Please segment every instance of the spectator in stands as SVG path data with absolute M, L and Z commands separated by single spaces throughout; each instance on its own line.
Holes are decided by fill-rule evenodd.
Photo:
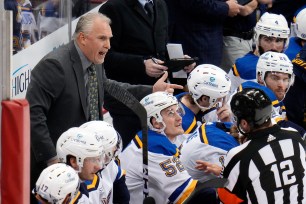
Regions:
M 198 64 L 212 64 L 220 67 L 222 56 L 222 34 L 224 21 L 228 16 L 232 17 L 237 15 L 242 7 L 234 0 L 224 1 L 220 0 L 216 1 L 208 0 L 166 0 L 170 16 L 169 19 L 169 42 L 182 44 L 184 52 L 188 53 L 192 57 L 199 57 Z
M 38 33 L 36 21 L 35 17 L 33 13 L 33 8 L 31 2 L 28 0 L 26 2 L 25 0 L 21 6 L 22 14 L 22 31 L 23 43 L 23 47 L 24 49 L 28 47 L 32 44 L 37 41 L 38 37 Z
M 224 26 L 223 31 L 223 49 L 222 62 L 220 67 L 228 73 L 230 69 L 237 59 L 252 51 L 253 51 L 253 42 L 254 28 L 256 24 L 262 13 L 266 11 L 266 4 L 273 1 L 271 0 L 251 0 L 250 2 L 242 7 L 238 15 L 233 17 L 227 17 L 223 25 Z
M 31 80 L 27 91 L 26 98 L 29 102 L 30 106 L 31 128 L 31 180 L 33 188 L 40 172 L 48 165 L 58 162 L 57 156 L 55 148 L 55 144 L 60 135 L 69 128 L 78 126 L 89 120 L 103 120 L 102 110 L 104 99 L 104 91 L 111 92 L 113 86 L 119 86 L 131 92 L 139 99 L 145 95 L 152 92 L 152 86 L 131 85 L 126 83 L 120 83 L 106 78 L 103 66 L 104 58 L 110 47 L 110 40 L 112 33 L 110 26 L 110 19 L 103 15 L 98 13 L 90 13 L 81 17 L 78 21 L 74 35 L 74 40 L 67 44 L 53 51 L 44 57 L 33 69 L 31 75 Z M 153 87 L 153 91 L 166 90 L 173 91 L 173 88 L 182 88 L 181 86 L 165 83 L 164 80 L 168 77 L 166 72 L 161 79 L 157 81 Z
M 23 46 L 22 41 L 21 20 L 22 22 L 21 7 L 20 0 L 5 0 L 4 3 L 4 8 L 7 10 L 11 10 L 13 13 L 13 54 L 15 54 L 22 49 Z

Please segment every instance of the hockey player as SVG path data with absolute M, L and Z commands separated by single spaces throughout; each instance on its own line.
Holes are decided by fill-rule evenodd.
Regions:
M 234 93 L 238 86 L 245 81 L 256 81 L 256 65 L 258 61 L 259 56 L 268 51 L 283 52 L 288 45 L 290 32 L 287 22 L 283 15 L 279 14 L 279 15 L 266 12 L 262 15 L 260 19 L 257 23 L 255 27 L 255 39 L 256 47 L 254 51 L 247 54 L 243 58 L 238 58 L 229 73 L 232 85 L 231 86 L 231 93 Z
M 109 197 L 108 201 L 103 203 L 118 203 L 122 204 L 125 203 L 129 203 L 130 196 L 125 182 L 125 170 L 121 169 L 119 165 L 120 162 L 117 156 L 121 153 L 122 149 L 122 140 L 120 134 L 114 129 L 112 125 L 106 122 L 102 121 L 88 121 L 79 127 L 94 132 L 102 141 L 105 154 L 105 158 L 104 169 L 98 173 L 98 178 L 100 181 L 97 190 L 105 193 L 104 198 Z M 88 186 L 92 185 L 91 181 L 87 181 Z
M 35 188 L 33 189 L 33 193 L 40 204 L 72 204 L 76 203 L 81 204 L 85 204 L 89 203 L 88 196 L 86 189 L 86 187 L 80 187 L 81 185 L 79 177 L 75 170 L 71 167 L 65 164 L 61 163 L 57 163 L 49 166 L 45 169 L 42 172 L 37 180 Z
M 302 48 L 306 41 L 306 6 L 305 4 L 304 8 L 299 11 L 294 19 L 294 29 L 296 36 L 290 38 L 290 42 L 288 47 L 285 51 L 284 53 L 287 55 L 290 60 L 293 60 Z
M 270 51 L 261 55 L 256 66 L 256 79 L 259 84 L 266 86 L 273 91 L 278 100 L 282 102 L 285 96 L 289 89 L 292 85 L 294 81 L 293 66 L 291 62 L 285 54 Z
M 290 43 L 288 48 L 285 52 L 293 63 L 294 64 L 293 71 L 296 76 L 295 81 L 293 85 L 288 92 L 285 98 L 284 102 L 286 106 L 288 119 L 292 121 L 297 124 L 306 128 L 306 124 L 304 123 L 305 117 L 304 115 L 306 102 L 306 81 L 303 76 L 305 75 L 305 69 L 301 65 L 305 64 L 306 56 L 305 52 L 306 52 L 306 4 L 303 9 L 297 14 L 295 22 L 295 32 L 297 36 L 290 39 Z M 301 50 L 301 53 L 297 56 L 297 55 Z M 304 48 L 302 52 L 303 45 Z M 303 52 L 305 54 L 301 54 Z
M 214 122 L 218 120 L 225 122 L 229 122 L 230 111 L 228 106 L 224 105 L 226 101 L 225 97 L 228 95 L 230 89 L 231 83 L 226 73 L 220 68 L 214 65 L 208 64 L 203 64 L 196 67 L 190 74 L 187 80 L 187 82 L 189 93 L 182 93 L 176 96 L 178 100 L 180 105 L 184 111 L 182 126 L 186 134 L 193 132 L 198 126 L 205 122 Z
M 237 124 L 239 131 L 247 137 L 247 141 L 238 147 L 231 149 L 225 158 L 224 167 L 222 174 L 224 178 L 228 178 L 229 182 L 225 188 L 218 189 L 218 194 L 222 203 L 228 204 L 243 203 L 306 203 L 305 192 L 306 179 L 305 172 L 306 167 L 305 156 L 305 145 L 299 136 L 297 132 L 289 128 L 285 129 L 281 128 L 277 125 L 272 125 L 271 120 L 271 114 L 272 108 L 271 101 L 265 93 L 257 89 L 245 89 L 234 95 L 231 101 L 231 109 L 237 120 Z
M 176 146 L 172 143 L 178 135 L 183 134 L 182 121 L 181 114 L 177 99 L 173 96 L 165 92 L 155 92 L 142 99 L 140 103 L 144 106 L 147 112 L 147 123 L 149 128 L 148 135 L 148 167 L 149 171 L 148 178 L 148 183 L 149 195 L 154 198 L 156 203 L 160 204 L 165 203 L 183 203 L 198 186 L 198 181 L 192 179 L 183 166 L 179 158 L 179 152 Z M 119 156 L 123 168 L 127 170 L 126 178 L 126 182 L 130 193 L 131 199 L 130 203 L 142 203 L 143 197 L 143 190 L 142 145 L 142 132 L 138 132 L 136 136 L 126 148 Z M 208 203 L 216 203 L 216 195 L 213 189 L 208 189 L 211 193 L 207 197 L 198 198 Z

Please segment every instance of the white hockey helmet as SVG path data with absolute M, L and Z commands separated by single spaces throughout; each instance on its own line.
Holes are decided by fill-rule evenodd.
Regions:
M 289 29 L 287 21 L 284 16 L 280 14 L 276 14 L 265 12 L 256 24 L 255 29 L 255 42 L 257 47 L 259 44 L 259 39 L 260 35 L 264 35 L 270 37 L 282 38 L 285 39 L 285 44 L 284 48 L 288 46 L 289 42 L 288 37 L 289 39 L 290 33 L 290 29 Z
M 102 138 L 94 132 L 88 130 L 84 128 L 74 127 L 69 129 L 60 136 L 57 142 L 56 149 L 58 157 L 61 162 L 67 163 L 67 156 L 70 155 L 76 157 L 76 160 L 79 167 L 79 172 L 83 166 L 84 160 L 89 157 L 100 157 L 100 165 L 102 170 L 105 160 L 105 155 L 103 145 Z
M 120 154 L 122 150 L 122 139 L 120 135 L 114 128 L 112 125 L 104 121 L 89 121 L 80 126 L 80 128 L 84 128 L 94 132 L 101 138 L 102 138 L 102 141 L 105 153 L 105 157 L 106 157 L 105 161 L 105 165 L 107 165 L 112 159 Z
M 33 190 L 33 194 L 38 194 L 41 198 L 45 200 L 49 203 L 56 204 L 62 204 L 66 197 L 70 194 L 71 201 L 76 196 L 79 190 L 80 184 L 80 180 L 78 175 L 75 170 L 71 167 L 65 164 L 61 163 L 57 163 L 47 167 L 41 173 L 39 177 Z
M 289 87 L 293 84 L 294 80 L 293 67 L 292 63 L 289 59 L 286 54 L 276 52 L 268 51 L 260 56 L 258 62 L 256 66 L 256 77 L 257 81 L 259 81 L 258 76 L 259 78 L 258 74 L 259 72 L 260 78 L 264 83 L 267 71 L 268 72 L 276 72 L 285 73 L 290 75 Z
M 215 105 L 219 98 L 222 98 L 228 95 L 231 86 L 231 82 L 226 72 L 220 68 L 214 65 L 208 64 L 203 64 L 198 66 L 192 71 L 188 77 L 187 82 L 189 92 L 193 99 L 196 104 L 200 107 L 202 111 L 204 111 L 211 108 Z M 204 107 L 199 105 L 197 101 L 202 95 L 209 96 L 209 107 Z
M 150 94 L 143 98 L 140 102 L 143 105 L 147 112 L 147 122 L 148 126 L 151 130 L 158 131 L 164 131 L 164 130 L 166 126 L 161 115 L 161 111 L 173 105 L 178 105 L 178 102 L 176 98 L 172 94 L 165 92 L 156 92 L 151 94 Z M 159 130 L 155 129 L 151 123 L 151 118 L 153 117 L 155 118 L 157 122 L 161 122 L 164 126 L 162 130 Z
M 303 9 L 297 14 L 296 19 L 295 26 L 295 30 L 297 37 L 302 38 L 300 39 L 306 40 L 306 8 Z

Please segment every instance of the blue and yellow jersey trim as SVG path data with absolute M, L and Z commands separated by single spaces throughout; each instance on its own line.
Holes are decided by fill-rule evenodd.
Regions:
M 279 101 L 278 100 L 274 100 L 273 102 L 272 100 L 272 104 L 275 108 L 276 107 L 279 105 Z
M 237 89 L 237 92 L 241 92 L 243 90 L 242 85 L 239 85 Z
M 192 133 L 197 127 L 197 122 L 195 117 L 194 117 L 192 122 L 189 127 L 184 133 L 187 134 Z
M 280 116 L 276 117 L 273 118 L 276 123 L 281 122 L 279 121 L 285 120 Z
M 126 170 L 120 168 L 122 167 L 118 166 L 117 165 L 118 171 L 118 172 L 116 176 L 116 180 L 118 180 L 122 177 L 126 175 Z
M 239 73 L 237 69 L 236 65 L 235 63 L 232 67 L 232 71 L 234 75 L 235 76 L 240 77 Z
M 291 37 L 289 43 L 289 47 L 284 51 L 284 55 L 285 53 L 291 61 L 295 60 L 295 58 L 299 58 L 299 56 L 297 56 L 297 52 L 298 53 L 301 51 L 302 47 L 302 45 L 301 45 L 298 37 Z
M 251 52 L 248 53 L 242 57 L 237 59 L 234 65 L 233 65 L 232 69 L 234 76 L 240 77 L 241 79 L 248 80 L 252 80 L 256 79 L 256 67 L 259 57 L 255 55 Z
M 187 180 L 172 193 L 168 199 L 171 203 L 175 203 L 180 204 L 184 202 L 191 194 L 194 190 L 198 181 L 191 178 L 190 178 Z
M 137 134 L 133 139 L 133 140 L 135 144 L 138 148 L 139 149 L 141 149 L 143 145 L 142 141 L 141 140 Z
M 171 143 L 169 139 L 164 135 L 151 130 L 149 130 L 148 133 L 148 150 L 149 152 L 161 154 L 169 156 L 173 156 L 178 155 L 178 150 L 175 144 Z M 143 147 L 142 138 L 142 133 L 140 130 L 135 137 L 134 136 L 133 141 L 138 149 L 140 149 Z
M 206 133 L 206 129 L 205 125 L 206 127 L 205 123 L 201 125 L 199 129 L 200 139 L 201 142 L 205 144 L 209 144 L 209 143 Z
M 82 195 L 79 190 L 76 196 L 70 203 L 70 204 L 74 204 L 78 203 L 79 199 L 83 196 Z
M 282 112 L 286 112 L 286 109 L 284 105 L 282 105 L 281 108 Z
M 186 95 L 190 93 L 187 92 L 184 92 L 175 96 L 178 99 L 180 107 L 184 110 L 184 115 L 182 117 L 182 126 L 184 130 L 184 133 L 187 134 L 194 132 L 195 129 L 196 131 L 197 125 L 197 119 L 193 111 L 184 104 L 181 102 L 181 98 Z
M 87 180 L 86 182 L 85 180 L 85 183 L 87 186 L 88 193 L 89 192 L 96 190 L 98 188 L 100 180 L 98 176 L 96 175 L 95 175 L 93 180 L 91 181 Z

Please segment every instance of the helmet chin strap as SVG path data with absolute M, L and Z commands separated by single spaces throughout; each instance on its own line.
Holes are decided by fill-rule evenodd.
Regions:
M 289 84 L 283 97 L 280 101 L 281 103 L 283 101 L 290 88 L 291 84 L 290 86 L 290 81 Z M 292 76 L 291 75 L 290 80 L 292 80 Z
M 195 98 L 194 101 L 198 107 L 199 107 L 202 112 L 206 112 L 204 111 L 211 109 L 209 108 L 213 108 L 209 106 L 210 107 L 204 107 L 200 105 L 199 104 Z
M 244 136 L 248 138 L 249 138 L 251 132 L 252 132 L 253 128 L 253 126 L 251 126 L 250 132 L 246 133 L 245 130 L 244 132 L 240 126 L 240 121 L 237 121 L 237 128 L 240 133 Z
M 153 127 L 153 125 L 151 125 L 150 129 L 153 131 L 159 132 L 164 135 L 167 135 L 164 133 L 165 127 L 166 129 L 166 124 L 162 121 L 160 122 L 163 124 L 163 128 L 158 129 Z

